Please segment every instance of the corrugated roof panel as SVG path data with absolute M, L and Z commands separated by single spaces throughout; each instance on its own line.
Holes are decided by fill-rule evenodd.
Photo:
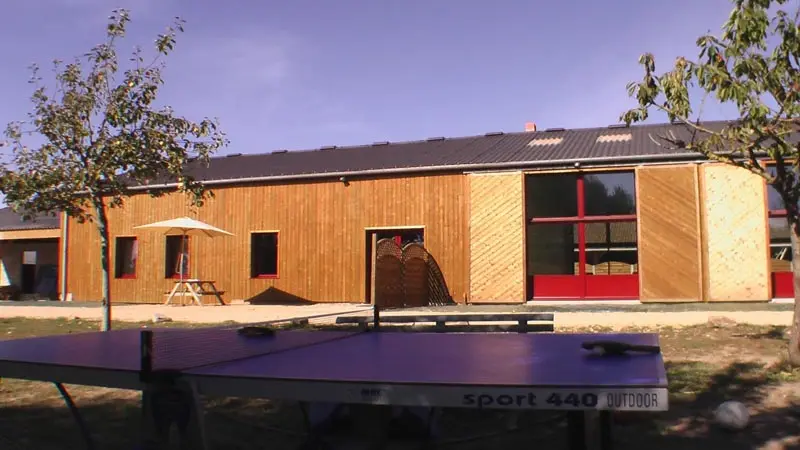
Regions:
M 10 207 L 0 208 L 0 231 L 30 230 L 41 229 L 56 229 L 60 228 L 59 217 L 57 216 L 41 215 L 36 217 L 35 220 L 23 220 L 21 215 L 16 213 Z
M 659 124 L 627 127 L 608 127 L 588 129 L 506 133 L 452 138 L 332 148 L 324 150 L 294 151 L 283 153 L 268 153 L 214 158 L 208 168 L 193 167 L 189 172 L 200 179 L 211 180 L 342 173 L 387 169 L 421 169 L 433 167 L 505 163 L 533 163 L 546 161 L 575 160 L 609 157 L 628 157 L 683 154 L 687 151 L 656 144 L 650 137 L 671 132 L 684 139 L 691 139 L 692 133 L 685 125 Z M 702 125 L 715 130 L 721 129 L 726 122 L 709 122 Z M 532 141 L 549 145 L 530 145 Z

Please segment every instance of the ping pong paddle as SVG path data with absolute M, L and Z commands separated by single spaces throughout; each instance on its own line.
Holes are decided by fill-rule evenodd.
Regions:
M 275 330 L 269 327 L 263 326 L 245 326 L 238 329 L 237 332 L 238 334 L 249 337 L 272 336 L 275 334 Z
M 641 345 L 631 344 L 615 341 L 588 341 L 582 343 L 582 348 L 587 350 L 596 352 L 602 355 L 622 355 L 630 352 L 649 353 L 660 353 L 660 347 L 653 345 Z

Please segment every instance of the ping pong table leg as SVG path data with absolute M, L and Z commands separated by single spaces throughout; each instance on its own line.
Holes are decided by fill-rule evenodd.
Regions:
M 600 413 L 599 421 L 600 445 L 601 450 L 611 450 L 613 446 L 613 416 L 612 411 L 603 410 Z
M 612 418 L 611 411 L 570 411 L 567 416 L 568 447 L 572 450 L 611 450 L 613 447 L 612 434 Z
M 583 411 L 571 411 L 567 413 L 567 430 L 568 448 L 571 450 L 587 450 L 585 416 Z
M 62 383 L 56 381 L 55 385 L 65 402 L 78 426 L 87 450 L 91 450 L 95 449 L 93 441 L 86 425 L 78 409 L 67 390 L 64 387 Z

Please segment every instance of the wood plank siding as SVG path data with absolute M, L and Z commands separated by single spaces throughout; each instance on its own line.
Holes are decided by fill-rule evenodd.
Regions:
M 640 298 L 641 302 L 696 302 L 702 300 L 702 266 L 698 169 L 694 164 L 683 166 L 643 167 L 636 169 L 637 185 Z
M 114 237 L 135 236 L 138 241 L 138 259 L 135 278 L 111 280 L 112 300 L 117 302 L 158 303 L 164 301 L 164 293 L 173 286 L 173 281 L 165 278 L 165 237 L 159 232 L 132 229 L 138 225 L 188 215 L 233 233 L 234 237 L 205 238 L 197 237 L 190 240 L 190 276 L 217 282 L 226 302 L 237 300 L 279 301 L 292 299 L 319 302 L 366 302 L 367 229 L 381 227 L 424 227 L 425 245 L 440 267 L 454 301 L 463 302 L 467 298 L 469 283 L 468 179 L 465 174 L 356 180 L 309 182 L 274 185 L 218 187 L 213 189 L 216 198 L 192 215 L 183 198 L 176 194 L 154 199 L 144 194 L 130 197 L 123 208 L 109 210 L 112 243 L 111 268 L 114 260 Z M 98 262 L 100 247 L 95 226 L 70 220 L 68 239 L 68 290 L 76 301 L 98 300 L 101 296 L 101 273 Z M 278 231 L 278 276 L 273 279 L 250 279 L 250 233 L 257 231 Z
M 521 303 L 525 301 L 525 246 L 524 179 L 521 172 L 511 173 L 470 175 L 470 252 L 471 256 L 470 283 L 471 294 L 470 301 L 474 303 Z
M 770 299 L 770 273 L 768 243 L 768 227 L 766 205 L 766 191 L 763 178 L 744 169 L 722 164 L 701 165 L 701 191 L 704 241 L 703 248 L 706 263 L 704 278 L 706 302 L 735 301 L 766 301 Z

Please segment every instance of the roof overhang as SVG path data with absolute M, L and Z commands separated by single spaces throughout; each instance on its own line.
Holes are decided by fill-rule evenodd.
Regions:
M 61 237 L 61 230 L 58 228 L 48 228 L 46 229 L 34 229 L 12 230 L 0 230 L 0 241 L 21 240 L 48 239 L 57 239 Z

